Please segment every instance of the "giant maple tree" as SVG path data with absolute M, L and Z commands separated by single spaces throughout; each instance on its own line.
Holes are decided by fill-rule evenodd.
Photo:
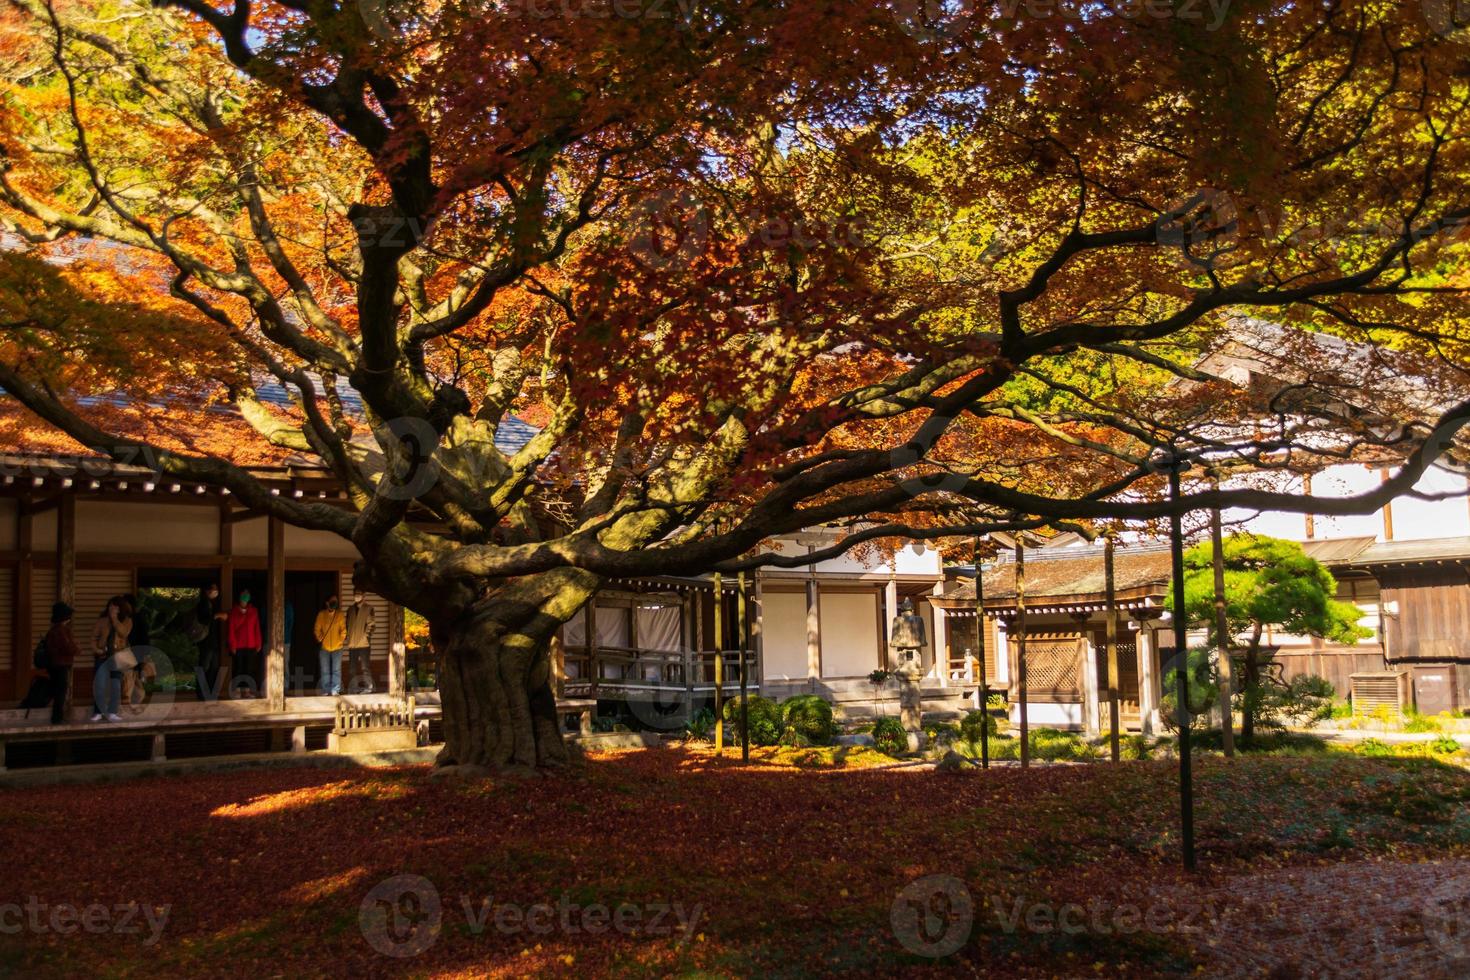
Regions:
M 1197 489 L 1185 505 L 1360 511 L 1410 487 L 1467 418 L 1457 258 L 1470 204 L 1463 149 L 1466 87 L 1456 35 L 1396 6 L 1356 2 L 1235 4 L 1216 22 L 1188 3 L 1121 11 L 763 0 L 667 4 L 288 0 L 216 6 L 205 0 L 6 0 L 0 216 L 7 230 L 0 384 L 32 412 L 92 450 L 119 458 L 140 446 L 77 400 L 95 390 L 232 401 L 264 444 L 319 459 L 344 488 L 341 502 L 273 495 L 226 453 L 151 446 L 164 472 L 228 489 L 248 507 L 352 540 L 364 585 L 426 616 L 441 657 L 447 764 L 548 764 L 563 757 L 549 682 L 548 640 L 607 578 L 813 560 L 757 553 L 763 540 L 804 527 L 860 521 L 830 552 L 899 535 L 924 537 L 1169 514 L 1157 492 L 1161 452 L 1266 469 L 1390 447 L 1406 462 L 1379 491 L 1350 500 L 1314 503 L 1263 488 Z M 1240 392 L 1192 366 L 1239 316 L 1256 310 L 1305 335 L 1332 331 L 1414 359 L 1381 361 L 1400 376 L 1434 365 L 1435 397 L 1363 408 L 1343 400 L 1343 365 L 1309 344 L 1292 356 L 1279 393 Z M 495 444 L 512 415 L 539 426 L 524 445 Z M 266 380 L 292 392 L 289 412 L 257 397 Z M 361 395 L 361 417 L 343 406 L 343 383 Z

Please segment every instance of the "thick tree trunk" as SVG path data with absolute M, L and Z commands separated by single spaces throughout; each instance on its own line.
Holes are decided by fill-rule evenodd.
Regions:
M 548 643 L 506 626 L 481 609 L 455 623 L 432 629 L 440 654 L 439 686 L 442 700 L 445 746 L 435 763 L 440 767 L 461 767 L 456 771 L 471 772 L 484 768 L 534 768 L 560 765 L 568 760 L 568 751 L 557 719 Z

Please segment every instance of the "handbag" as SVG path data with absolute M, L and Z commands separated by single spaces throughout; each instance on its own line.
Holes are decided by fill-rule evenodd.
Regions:
M 114 669 L 121 671 L 125 671 L 136 667 L 138 662 L 131 648 L 125 646 L 113 654 Z

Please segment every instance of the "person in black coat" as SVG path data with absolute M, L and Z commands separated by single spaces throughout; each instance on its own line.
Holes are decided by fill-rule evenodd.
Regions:
M 196 676 L 201 700 L 216 701 L 219 692 L 220 642 L 221 622 L 228 614 L 219 608 L 220 592 L 218 584 L 210 583 L 201 593 L 195 612 L 196 621 L 202 629 L 202 638 L 197 641 L 198 657 Z M 201 631 L 196 627 L 196 635 Z

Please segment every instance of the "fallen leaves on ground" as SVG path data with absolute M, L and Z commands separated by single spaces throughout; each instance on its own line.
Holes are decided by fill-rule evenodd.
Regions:
M 761 750 L 745 765 L 738 752 L 671 748 L 600 753 L 554 776 L 499 776 L 477 782 L 432 780 L 427 769 L 272 769 L 9 791 L 0 797 L 7 861 L 0 902 L 0 925 L 22 922 L 19 932 L 0 931 L 0 975 L 277 976 L 583 976 L 908 974 L 1133 975 L 1315 975 L 1314 961 L 1410 963 L 1412 976 L 1448 975 L 1457 934 L 1430 907 L 1470 880 L 1470 773 L 1428 761 L 1325 756 L 1200 760 L 1196 774 L 1199 874 L 1179 869 L 1177 771 L 1167 762 L 954 772 L 864 768 L 868 751 Z M 57 908 L 106 910 L 108 927 L 57 931 L 51 918 Z M 164 923 L 154 944 L 142 908 Z M 130 907 L 137 933 L 116 928 Z

